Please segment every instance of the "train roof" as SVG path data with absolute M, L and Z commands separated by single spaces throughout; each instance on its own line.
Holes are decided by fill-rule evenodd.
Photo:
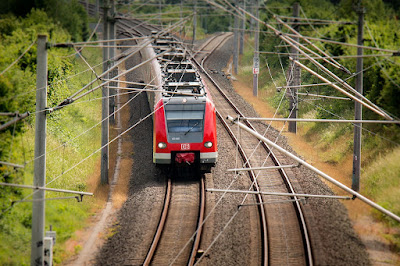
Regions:
M 207 99 L 204 95 L 200 97 L 163 97 L 163 101 L 164 103 L 173 104 L 180 104 L 178 105 L 187 104 L 204 104 L 207 100 Z
M 197 70 L 192 68 L 188 69 L 182 68 L 184 69 L 180 68 L 176 68 L 172 69 L 171 68 L 169 69 L 167 68 L 165 72 L 168 73 L 197 73 Z

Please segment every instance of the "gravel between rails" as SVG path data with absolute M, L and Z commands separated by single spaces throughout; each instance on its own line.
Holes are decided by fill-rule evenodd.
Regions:
M 347 213 L 347 209 L 337 200 L 309 199 L 306 205 L 306 212 L 307 220 L 310 224 L 313 231 L 311 238 L 313 242 L 314 252 L 316 257 L 315 261 L 317 265 L 370 265 L 368 254 L 364 245 L 354 230 Z M 218 49 L 212 57 L 206 62 L 206 68 L 214 70 L 212 76 L 220 85 L 221 83 L 233 101 L 246 116 L 255 117 L 259 116 L 252 107 L 239 95 L 235 92 L 231 83 L 223 71 L 232 55 L 233 47 L 232 42 L 227 42 L 222 48 Z M 333 194 L 329 187 L 325 184 L 311 171 L 304 168 L 295 169 L 288 172 L 289 176 L 295 183 L 296 188 L 299 193 L 320 194 Z M 277 143 L 282 147 L 292 152 L 294 152 L 288 144 L 285 136 L 280 136 Z M 278 131 L 274 129 L 269 129 L 267 136 L 274 141 L 278 135 Z M 255 123 L 258 132 L 264 132 L 268 126 L 263 123 Z M 297 164 L 287 159 L 281 164 Z

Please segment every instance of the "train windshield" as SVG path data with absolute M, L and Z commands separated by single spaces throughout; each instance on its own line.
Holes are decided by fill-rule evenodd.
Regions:
M 165 107 L 166 120 L 167 120 L 168 137 L 172 140 L 181 140 L 201 142 L 203 133 L 204 120 L 205 104 L 182 104 L 178 105 L 170 104 L 166 104 Z

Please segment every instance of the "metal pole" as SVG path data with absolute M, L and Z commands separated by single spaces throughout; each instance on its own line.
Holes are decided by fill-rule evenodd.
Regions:
M 102 89 L 102 119 L 101 140 L 101 144 L 103 148 L 101 150 L 101 184 L 108 184 L 109 159 L 109 149 L 108 145 L 109 137 L 109 118 L 108 120 L 109 112 L 109 90 L 106 84 Z M 108 40 L 108 0 L 103 0 L 103 40 Z M 107 46 L 109 42 L 104 42 L 103 55 L 103 72 L 108 71 L 108 62 L 109 56 L 108 54 L 109 50 Z M 104 78 L 108 79 L 108 74 Z
M 289 95 L 288 95 L 290 103 L 289 108 L 290 115 L 289 117 L 293 119 L 297 118 L 298 110 L 298 97 L 297 92 L 298 88 L 296 86 L 300 85 L 300 67 L 296 65 L 292 60 L 291 65 L 289 69 L 289 86 L 294 88 L 288 90 Z M 297 133 L 297 125 L 295 121 L 289 121 L 288 126 L 288 131 L 293 133 Z M 293 17 L 299 17 L 299 3 L 295 2 L 293 5 Z M 298 60 L 299 53 L 296 49 L 292 47 L 291 52 L 293 60 Z M 299 33 L 299 25 L 295 25 L 294 28 Z M 292 37 L 297 42 L 299 41 L 299 37 Z M 294 23 L 298 21 L 297 19 L 294 19 Z
M 195 0 L 194 4 L 193 19 L 193 31 L 192 44 L 193 46 L 196 39 L 196 35 L 197 21 L 197 0 Z
M 159 22 L 161 29 L 162 27 L 161 13 L 162 14 L 161 0 L 159 0 Z
M 44 187 L 46 179 L 46 117 L 47 95 L 47 52 L 46 48 L 47 40 L 47 35 L 39 35 L 37 43 L 37 65 L 36 98 L 36 113 L 37 111 L 35 126 L 35 149 L 34 154 L 35 158 L 34 167 L 34 176 L 33 185 L 39 187 Z M 45 221 L 45 201 L 44 203 L 45 194 L 44 190 L 35 190 L 33 195 L 32 214 L 32 226 L 31 255 L 31 265 L 42 265 L 44 253 L 43 244 Z
M 251 194 L 272 195 L 276 196 L 295 197 L 316 198 L 337 199 L 350 200 L 351 198 L 352 197 L 345 196 L 327 195 L 307 194 L 292 193 L 276 192 L 261 191 L 245 190 L 238 190 L 218 189 L 209 188 L 205 190 L 208 192 L 225 192 L 229 193 L 246 194 Z M 247 169 L 248 172 L 251 169 Z M 265 202 L 268 203 L 268 201 Z
M 234 16 L 234 48 L 233 61 L 234 69 L 233 67 L 234 73 L 235 74 L 239 73 L 238 72 L 238 40 L 239 36 L 238 27 L 239 22 L 238 20 L 238 16 Z M 235 6 L 238 6 L 238 0 L 235 0 Z
M 354 129 L 354 136 L 353 159 L 352 186 L 352 190 L 359 191 L 359 186 L 361 167 L 361 143 L 362 123 L 356 123 Z M 356 90 L 361 94 L 363 94 L 363 61 L 362 54 L 363 56 L 363 51 L 362 47 L 357 47 L 357 54 L 359 57 L 357 58 L 356 71 L 358 74 L 356 77 Z M 360 6 L 361 2 L 360 0 L 357 10 L 359 16 L 358 25 L 358 45 L 363 45 L 363 29 L 365 9 Z M 362 106 L 359 102 L 355 102 L 355 120 L 362 120 Z
M 181 0 L 180 3 L 180 21 L 182 21 L 182 3 L 183 5 L 182 1 L 184 0 Z M 183 35 L 183 27 L 181 27 L 180 30 L 180 36 L 182 39 Z
M 96 0 L 95 3 L 95 17 L 98 18 L 99 16 L 99 12 L 100 0 Z
M 257 132 L 249 128 L 245 125 L 239 122 L 235 119 L 229 116 L 228 115 L 227 119 L 232 122 L 239 125 L 239 127 L 245 130 L 256 137 L 260 140 L 266 142 L 266 144 L 270 146 L 301 164 L 303 166 L 311 170 L 338 187 L 351 194 L 355 197 L 366 203 L 372 207 L 387 215 L 400 223 L 400 217 L 397 215 L 384 208 L 372 201 L 355 191 L 349 188 L 343 184 L 321 171 L 300 158 L 284 149 L 272 141 L 266 138 Z
M 253 36 L 254 33 L 253 33 L 255 29 L 255 21 L 253 17 L 250 17 L 250 36 Z M 254 9 L 255 11 L 255 4 L 256 2 L 257 4 L 257 0 L 255 0 L 255 3 L 252 2 L 254 1 L 252 0 L 250 2 L 250 12 L 254 14 L 255 14 Z
M 109 21 L 109 39 L 111 40 L 115 40 L 115 1 L 111 0 L 110 18 Z M 114 113 L 115 107 L 115 96 L 116 94 L 115 89 L 109 89 L 109 92 L 111 97 L 109 97 L 109 110 L 110 114 Z M 109 43 L 109 59 L 112 59 L 109 63 L 109 67 L 111 67 L 114 65 L 115 47 L 115 42 L 113 41 Z M 111 73 L 111 78 L 117 76 L 116 71 L 118 70 L 113 70 Z M 114 116 L 110 116 L 110 123 L 114 124 L 115 120 Z M 117 86 L 116 82 L 112 82 L 109 86 Z
M 254 121 L 279 121 L 283 122 L 287 121 L 306 122 L 317 122 L 338 123 L 358 123 L 379 124 L 400 124 L 400 120 L 355 120 L 335 119 L 300 119 L 280 118 L 265 118 L 255 117 L 257 118 L 249 117 L 242 117 L 241 120 Z
M 239 54 L 241 54 L 242 56 L 244 49 L 244 39 L 245 23 L 245 13 L 243 12 L 242 11 L 241 28 L 242 30 L 240 32 L 240 43 Z M 243 7 L 244 11 L 246 9 L 245 0 L 243 0 Z
M 255 21 L 256 25 L 256 29 L 254 37 L 255 43 L 254 47 L 255 51 L 254 50 L 253 65 L 253 96 L 258 96 L 258 84 L 259 64 L 259 30 L 260 30 L 258 18 L 259 18 L 259 2 L 260 1 L 256 0 L 256 8 L 255 6 L 257 20 Z

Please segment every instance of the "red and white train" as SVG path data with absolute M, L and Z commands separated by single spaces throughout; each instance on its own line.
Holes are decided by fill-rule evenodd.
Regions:
M 153 120 L 153 162 L 158 165 L 169 165 L 173 167 L 192 165 L 207 173 L 217 161 L 218 156 L 217 145 L 216 120 L 215 107 L 205 85 L 202 81 L 196 68 L 188 59 L 188 54 L 173 38 L 156 38 L 152 47 L 147 47 L 142 53 L 143 60 L 153 59 L 147 64 L 145 74 L 147 83 L 153 85 L 155 92 L 147 92 L 151 111 L 154 111 Z

